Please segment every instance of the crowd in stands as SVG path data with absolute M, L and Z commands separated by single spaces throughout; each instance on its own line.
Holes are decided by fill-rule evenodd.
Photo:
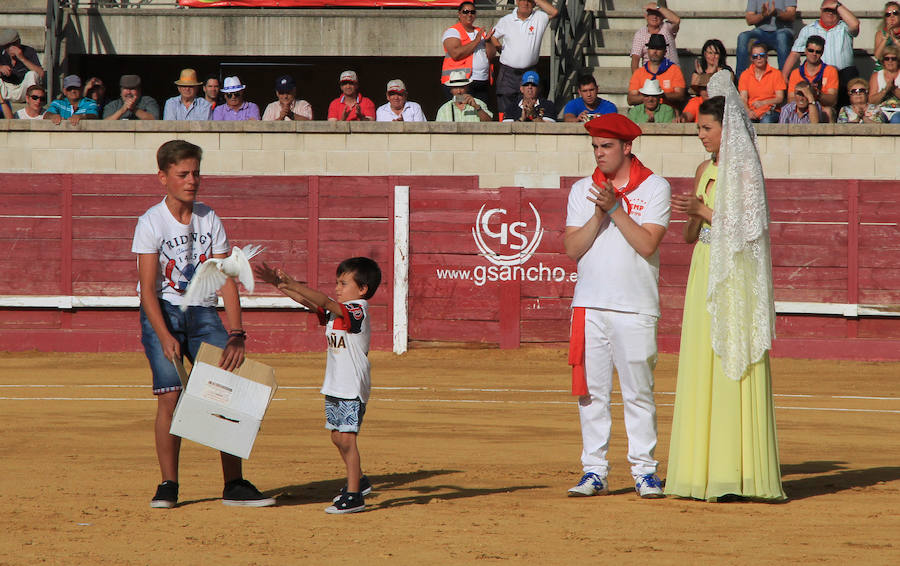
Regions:
M 719 39 L 707 39 L 693 66 L 689 84 L 679 62 L 676 39 L 683 20 L 671 9 L 653 2 L 644 6 L 646 24 L 634 34 L 630 55 L 632 72 L 627 91 L 628 109 L 620 110 L 637 123 L 696 122 L 698 105 L 706 98 L 706 85 L 713 73 L 724 70 L 731 72 L 752 121 L 763 123 L 900 123 L 900 76 L 897 59 L 900 52 L 900 2 L 888 1 L 874 40 L 875 72 L 866 80 L 854 64 L 853 43 L 861 24 L 849 7 L 835 0 L 822 0 L 818 17 L 794 35 L 793 27 L 797 14 L 797 0 L 748 0 L 744 19 L 750 28 L 736 37 L 736 68 L 728 66 L 726 44 Z M 592 75 L 577 77 L 577 97 L 558 108 L 543 92 L 537 66 L 543 34 L 558 11 L 549 0 L 516 0 L 516 8 L 489 30 L 476 26 L 477 10 L 473 2 L 463 1 L 457 9 L 457 22 L 445 30 L 440 40 L 445 54 L 439 79 L 448 100 L 437 110 L 435 121 L 552 121 L 585 122 L 600 114 L 621 112 L 613 103 L 598 96 L 603 89 Z M 32 47 L 22 45 L 16 30 L 0 30 L 0 109 L 4 118 L 66 120 L 76 124 L 81 119 L 202 120 L 315 120 L 313 106 L 298 97 L 295 78 L 287 74 L 276 79 L 275 98 L 262 113 L 255 103 L 245 99 L 245 86 L 239 77 L 208 76 L 202 83 L 193 69 L 183 69 L 174 84 L 179 94 L 166 100 L 161 113 L 157 101 L 141 92 L 141 77 L 130 73 L 119 78 L 119 96 L 107 100 L 105 84 L 94 76 L 83 85 L 78 75 L 63 78 L 63 95 L 46 106 L 47 92 L 41 85 L 45 74 Z M 340 95 L 329 103 L 326 116 L 328 121 L 426 121 L 421 105 L 408 99 L 407 83 L 398 78 L 387 82 L 385 104 L 378 106 L 360 92 L 358 74 L 348 69 L 339 76 Z M 770 48 L 776 51 L 778 68 L 769 63 Z M 14 113 L 9 101 L 26 105 Z

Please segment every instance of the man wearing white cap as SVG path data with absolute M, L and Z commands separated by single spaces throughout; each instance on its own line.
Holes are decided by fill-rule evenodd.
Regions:
M 237 121 L 260 120 L 260 111 L 256 104 L 244 100 L 244 91 L 246 87 L 237 76 L 225 77 L 224 85 L 221 90 L 225 98 L 226 104 L 217 106 L 213 111 L 213 120 L 222 121 Z
M 164 120 L 210 120 L 212 116 L 212 105 L 202 97 L 198 96 L 201 84 L 194 69 L 187 68 L 181 71 L 179 79 L 173 83 L 178 87 L 179 95 L 168 99 L 164 107 Z
M 387 83 L 387 103 L 379 107 L 376 112 L 376 120 L 380 122 L 401 121 L 424 122 L 426 119 L 419 103 L 408 101 L 407 89 L 404 82 L 399 79 L 393 79 Z
M 12 29 L 2 29 L 0 33 L 0 93 L 4 99 L 14 102 L 21 102 L 25 101 L 26 92 L 29 86 L 40 83 L 43 79 L 45 73 L 40 63 L 35 49 L 26 45 L 21 45 L 20 37 L 17 31 Z
M 676 121 L 676 113 L 672 107 L 662 102 L 663 91 L 660 86 L 659 81 L 654 79 L 646 79 L 639 91 L 643 98 L 643 102 L 631 108 L 628 112 L 628 118 L 637 123 L 671 123 Z
M 345 69 L 340 76 L 339 82 L 342 95 L 331 102 L 328 109 L 327 120 L 332 121 L 376 121 L 376 109 L 373 101 L 361 95 L 359 91 L 358 77 L 355 71 Z
M 492 115 L 484 101 L 475 98 L 467 92 L 467 88 L 471 81 L 463 70 L 453 70 L 450 75 L 450 79 L 445 83 L 450 89 L 453 98 L 439 108 L 435 120 L 439 122 L 487 122 L 492 120 Z

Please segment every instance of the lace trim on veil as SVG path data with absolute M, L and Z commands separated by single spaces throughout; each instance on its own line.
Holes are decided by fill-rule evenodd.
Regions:
M 725 376 L 740 381 L 748 366 L 760 360 L 771 347 L 775 322 L 770 244 L 768 227 L 769 219 L 762 168 L 756 143 L 756 136 L 738 93 L 733 84 L 730 71 L 723 70 L 716 73 L 708 83 L 709 97 L 725 96 L 725 104 L 721 143 L 718 158 L 718 174 L 716 192 L 716 205 L 711 225 L 709 279 L 706 304 L 711 317 L 711 337 L 713 350 L 720 357 Z

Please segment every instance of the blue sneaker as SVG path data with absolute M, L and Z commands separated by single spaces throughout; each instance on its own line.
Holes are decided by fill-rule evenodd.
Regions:
M 601 495 L 609 494 L 608 485 L 605 479 L 592 472 L 589 472 L 584 474 L 578 484 L 568 490 L 568 497 L 581 497 Z
M 662 482 L 656 474 L 647 474 L 636 478 L 635 489 L 639 496 L 646 499 L 663 498 L 664 494 L 662 487 Z

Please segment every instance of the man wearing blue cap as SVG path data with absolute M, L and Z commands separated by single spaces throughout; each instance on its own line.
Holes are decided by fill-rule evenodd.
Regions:
M 521 97 L 516 105 L 510 108 L 504 117 L 504 121 L 540 121 L 555 122 L 557 117 L 556 107 L 552 100 L 540 100 L 540 81 L 538 73 L 534 71 L 527 71 L 522 76 L 520 89 Z
M 313 120 L 313 115 L 311 106 L 306 100 L 296 100 L 296 85 L 292 76 L 285 75 L 278 78 L 275 85 L 275 90 L 278 100 L 271 103 L 266 107 L 262 119 L 264 121 L 301 120 Z

